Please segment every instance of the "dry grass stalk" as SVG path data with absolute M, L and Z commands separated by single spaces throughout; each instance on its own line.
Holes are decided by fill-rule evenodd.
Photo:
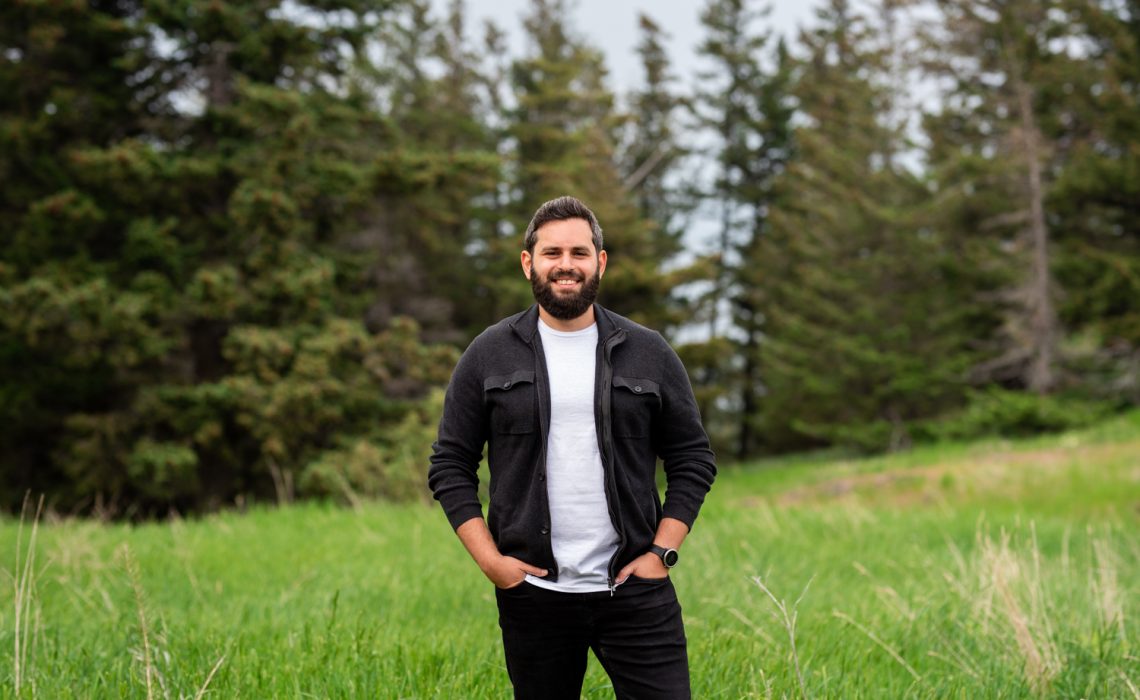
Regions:
M 196 599 L 201 602 L 205 601 L 203 594 L 203 587 L 195 572 L 194 566 L 191 558 L 192 546 L 187 543 L 186 532 L 186 527 L 182 518 L 172 518 L 169 523 L 171 536 L 174 543 L 172 550 L 181 564 Z
M 15 573 L 13 577 L 14 587 L 13 681 L 15 697 L 20 697 L 27 677 L 29 651 L 34 647 L 39 627 L 39 616 L 34 607 L 36 592 L 36 583 L 35 560 L 38 525 L 43 512 L 44 499 L 41 495 L 31 522 L 27 551 L 22 551 L 24 525 L 28 515 L 30 494 L 26 494 L 23 503 L 17 533 Z
M 856 621 L 848 615 L 838 610 L 833 610 L 832 615 L 837 618 L 842 620 L 855 627 L 885 651 L 909 672 L 916 681 L 921 681 L 921 677 L 913 667 L 903 658 L 900 653 L 885 642 L 869 629 Z
M 932 650 L 927 652 L 928 656 L 941 660 L 954 666 L 963 672 L 976 680 L 982 680 L 982 674 L 978 671 L 960 655 L 948 655 Z
M 136 659 L 143 663 L 148 700 L 154 700 L 156 686 L 161 690 L 164 697 L 169 697 L 169 689 L 163 676 L 156 667 L 155 662 L 156 655 L 162 657 L 169 666 L 171 660 L 169 653 L 161 651 L 165 635 L 160 631 L 153 634 L 148 620 L 146 598 L 137 561 L 130 549 L 129 545 L 124 544 L 120 551 L 135 600 L 142 643 L 141 653 L 136 653 Z M 195 694 L 194 700 L 200 700 L 205 696 L 210 684 L 228 656 L 224 652 L 214 664 L 201 686 Z
M 1071 566 L 1070 563 L 1070 544 L 1072 532 L 1072 523 L 1066 525 L 1062 536 L 1061 557 L 1061 563 L 1062 575 L 1066 577 L 1069 575 Z
M 971 600 L 976 616 L 980 619 L 982 635 L 988 637 L 990 633 L 990 627 L 995 616 L 994 595 L 995 587 L 991 585 L 990 567 L 985 564 L 985 553 L 993 546 L 988 537 L 984 535 L 979 523 L 976 533 L 976 541 L 977 551 L 982 552 L 983 562 L 975 567 L 975 572 L 978 579 L 978 594 Z
M 194 700 L 201 700 L 203 697 L 210 683 L 217 672 L 225 661 L 226 656 L 224 653 L 217 661 L 209 673 L 203 684 L 199 689 L 195 696 Z
M 1113 626 L 1117 627 L 1120 640 L 1127 645 L 1123 599 L 1118 581 L 1116 561 L 1114 553 L 1106 541 L 1097 539 L 1092 543 L 1096 562 L 1096 577 L 1093 582 L 1093 589 L 1095 600 L 1102 624 L 1106 630 Z
M 1030 619 L 1037 621 L 1042 629 L 1042 637 L 1047 640 L 1052 640 L 1057 638 L 1054 631 L 1051 618 L 1046 608 L 1043 584 L 1045 577 L 1042 572 L 1040 549 L 1038 542 L 1035 522 L 1030 520 L 1031 546 L 1031 551 L 1033 566 L 1033 576 L 1028 582 L 1031 606 Z M 1060 666 L 1058 654 L 1058 671 Z
M 740 611 L 734 608 L 729 608 L 728 612 L 735 617 L 752 630 L 755 634 L 763 639 L 768 643 L 774 645 L 776 641 L 765 630 L 754 623 L 749 619 Z
M 966 580 L 969 569 L 964 555 L 961 550 L 948 534 L 943 533 L 944 542 L 945 541 L 957 568 L 960 580 Z
M 144 673 L 148 700 L 153 700 L 155 671 L 153 662 L 149 626 L 147 621 L 144 594 L 137 562 L 134 558 L 128 545 L 123 545 L 122 552 L 125 566 L 135 599 L 143 645 L 142 658 L 144 665 Z
M 768 597 L 780 613 L 777 617 L 788 634 L 790 646 L 790 652 L 793 662 L 801 695 L 804 700 L 808 698 L 806 686 L 798 656 L 795 637 L 795 628 L 798 615 L 798 606 L 806 594 L 815 576 L 808 581 L 797 600 L 792 605 L 790 611 L 785 601 L 777 598 L 763 582 L 760 576 L 755 576 L 752 580 Z
M 912 622 L 918 617 L 904 597 L 892 586 L 884 584 L 878 584 L 873 589 L 876 595 L 885 607 L 893 608 L 902 616 Z M 852 565 L 860 575 L 874 582 L 875 577 L 867 568 L 858 561 L 853 561 Z
M 335 478 L 336 484 L 339 489 L 351 508 L 355 511 L 360 512 L 363 506 L 363 502 L 361 498 L 353 488 L 342 469 L 333 469 L 330 474 Z
M 1136 700 L 1140 700 L 1140 690 L 1123 671 L 1119 671 L 1120 676 Z
M 906 600 L 893 587 L 886 585 L 877 585 L 874 590 L 877 596 L 886 607 L 893 607 L 903 617 L 909 621 L 913 622 L 917 619 L 917 615 Z
M 1036 621 L 1026 614 L 1015 592 L 1015 588 L 1023 579 L 1022 567 L 1009 547 L 1009 536 L 1003 532 L 1000 542 L 996 544 L 988 538 L 983 541 L 982 556 L 983 567 L 1000 602 L 1002 611 L 1013 632 L 1015 642 L 1023 660 L 1026 679 L 1035 693 L 1044 693 L 1060 669 L 1061 664 L 1058 652 L 1049 634 L 1041 629 L 1046 626 L 1039 617 Z M 1030 596 L 1037 599 L 1040 595 L 1034 591 L 1039 582 L 1029 581 Z M 1040 615 L 1042 609 L 1036 606 Z
M 769 700 L 773 697 L 773 691 L 774 693 L 772 682 L 764 673 L 762 667 L 759 671 L 762 683 L 763 683 L 765 691 L 765 697 Z

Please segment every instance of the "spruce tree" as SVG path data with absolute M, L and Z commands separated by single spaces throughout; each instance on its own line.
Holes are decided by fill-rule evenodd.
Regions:
M 755 254 L 760 309 L 767 320 L 760 352 L 767 392 L 762 406 L 764 434 L 777 449 L 835 444 L 871 450 L 905 447 L 910 441 L 913 425 L 953 407 L 965 361 L 952 281 L 942 269 L 947 257 L 940 241 L 921 226 L 918 205 L 926 194 L 921 182 L 898 163 L 904 137 L 891 119 L 896 98 L 886 77 L 891 46 L 876 40 L 875 28 L 845 0 L 832 0 L 818 11 L 815 25 L 800 36 L 804 56 L 797 67 L 794 90 L 802 123 L 794 132 L 796 155 L 777 183 L 779 198 L 771 213 L 770 228 Z
M 1140 136 L 1140 2 L 1110 3 L 1086 0 L 1072 3 L 1072 23 L 1083 28 L 1083 60 L 1072 61 L 1059 88 L 1052 91 L 1049 114 L 1055 117 L 1048 126 L 1051 138 L 1070 144 L 1069 159 L 1050 193 L 1048 208 L 1057 216 L 1055 270 L 1065 293 L 1058 302 L 1062 322 L 1077 339 L 1069 353 L 1084 385 L 1095 395 L 1133 404 L 1140 403 L 1140 271 L 1140 158 L 1136 157 Z
M 766 79 L 756 90 L 751 142 L 757 144 L 749 150 L 742 164 L 745 175 L 738 190 L 741 201 L 750 205 L 752 233 L 746 244 L 738 248 L 739 262 L 732 271 L 733 289 L 732 296 L 734 325 L 742 333 L 737 345 L 741 363 L 740 380 L 740 411 L 737 456 L 742 459 L 757 452 L 768 440 L 763 434 L 764 429 L 762 403 L 768 392 L 762 345 L 768 333 L 766 308 L 768 301 L 767 289 L 771 285 L 764 259 L 772 231 L 771 215 L 782 203 L 795 194 L 778 186 L 778 180 L 785 173 L 788 162 L 795 157 L 792 123 L 795 111 L 791 87 L 793 62 L 782 39 L 770 59 L 772 66 Z
M 662 331 L 670 335 L 690 320 L 694 312 L 693 303 L 683 294 L 683 285 L 701 278 L 708 267 L 702 260 L 681 265 L 675 260 L 685 247 L 683 239 L 694 205 L 685 182 L 685 173 L 694 165 L 690 149 L 682 143 L 683 124 L 681 120 L 688 101 L 679 91 L 665 46 L 667 35 L 648 15 L 640 14 L 639 19 L 640 40 L 637 46 L 643 73 L 643 83 L 628 95 L 628 112 L 620 157 L 623 182 L 635 199 L 641 216 L 650 227 L 652 257 L 659 262 L 658 273 L 664 277 L 664 287 L 669 290 Z
M 992 382 L 1045 394 L 1061 387 L 1060 349 L 1063 336 L 1056 306 L 1059 291 L 1054 273 L 1055 257 L 1052 240 L 1056 223 L 1046 210 L 1054 173 L 1062 170 L 1066 152 L 1045 134 L 1064 74 L 1072 72 L 1066 46 L 1072 34 L 1063 0 L 946 0 L 937 4 L 943 16 L 927 37 L 932 58 L 926 64 L 950 85 L 939 111 L 926 121 L 931 141 L 930 162 L 946 230 L 953 230 L 969 249 L 974 267 L 983 273 L 974 286 L 1003 311 L 1002 328 L 997 334 L 979 336 L 989 347 L 989 357 L 972 370 L 974 382 Z
M 371 273 L 377 284 L 375 301 L 369 313 L 370 323 L 379 328 L 392 316 L 405 315 L 417 319 L 429 338 L 463 344 L 494 320 L 493 287 L 486 278 L 487 239 L 493 236 L 495 223 L 487 205 L 501 177 L 496 138 L 488 123 L 491 114 L 484 89 L 486 78 L 480 71 L 479 59 L 466 38 L 467 26 L 463 3 L 453 0 L 442 20 L 432 17 L 428 0 L 413 0 L 402 7 L 380 35 L 384 58 L 374 78 L 373 89 L 385 96 L 392 141 L 399 146 L 385 153 L 380 160 L 383 176 L 397 186 L 377 200 L 372 238 L 390 253 L 377 261 Z
M 707 34 L 699 49 L 710 67 L 703 73 L 694 100 L 694 113 L 700 126 L 714 137 L 710 155 L 714 165 L 713 179 L 703 196 L 717 211 L 719 222 L 710 260 L 712 273 L 705 306 L 708 337 L 701 352 L 695 347 L 689 350 L 700 374 L 698 394 L 707 402 L 702 406 L 718 429 L 713 430 L 720 443 L 730 442 L 732 452 L 741 458 L 757 450 L 756 424 L 763 385 L 758 350 L 763 335 L 764 316 L 759 304 L 763 291 L 756 276 L 756 255 L 769 226 L 769 216 L 777 195 L 773 181 L 782 170 L 791 152 L 790 123 L 793 114 L 789 91 L 788 56 L 772 32 L 759 27 L 769 12 L 743 0 L 710 0 L 700 15 Z
M 640 40 L 637 47 L 643 73 L 643 84 L 629 95 L 628 135 L 621 152 L 623 181 L 633 191 L 641 216 L 655 225 L 656 257 L 666 260 L 681 250 L 676 218 L 682 209 L 675 177 L 676 167 L 686 153 L 679 142 L 678 118 L 685 101 L 675 88 L 676 78 L 673 74 L 664 43 L 667 37 L 661 29 L 648 15 L 639 14 Z
M 564 194 L 576 196 L 592 208 L 605 230 L 604 244 L 612 260 L 598 300 L 620 313 L 654 327 L 663 327 L 668 286 L 660 271 L 661 261 L 656 256 L 650 224 L 639 214 L 635 199 L 623 182 L 615 153 L 621 119 L 614 106 L 614 97 L 606 85 L 606 72 L 601 53 L 575 34 L 564 0 L 534 0 L 523 24 L 530 49 L 512 65 L 513 104 L 507 116 L 507 130 L 512 147 L 508 182 L 513 193 L 514 225 L 504 242 L 504 249 L 516 251 L 510 258 L 511 273 L 505 282 L 515 291 L 505 298 L 515 300 L 515 309 L 528 302 L 529 290 L 518 283 L 517 250 L 521 248 L 522 234 L 534 210 L 543 202 Z
M 131 266 L 148 262 L 160 252 L 150 242 L 152 226 L 127 227 L 82 183 L 81 154 L 141 137 L 151 122 L 173 113 L 169 92 L 151 66 L 156 49 L 143 22 L 143 3 L 4 3 L 0 8 L 0 231 L 4 244 L 0 248 L 0 505 L 16 505 L 28 489 L 49 493 L 63 477 L 51 454 L 60 441 L 66 417 L 76 412 L 115 404 L 120 378 L 149 372 L 170 347 L 158 328 L 165 283 L 152 275 L 132 282 Z
M 32 357 L 47 371 L 20 378 L 12 394 L 35 419 L 14 425 L 4 438 L 27 447 L 3 463 L 8 489 L 35 487 L 51 492 L 57 507 L 120 514 L 215 507 L 238 497 L 291 498 L 294 493 L 322 491 L 384 493 L 384 483 L 420 483 L 419 465 L 395 458 L 397 440 L 432 420 L 415 410 L 430 384 L 442 382 L 452 352 L 423 346 L 413 325 L 398 321 L 379 334 L 368 333 L 361 321 L 371 294 L 363 276 L 376 253 L 359 244 L 377 193 L 405 188 L 379 157 L 395 148 L 389 128 L 354 78 L 365 40 L 388 15 L 374 3 L 342 0 L 293 14 L 272 3 L 219 3 L 202 1 L 68 5 L 66 24 L 45 4 L 26 11 L 55 43 L 27 51 L 28 61 L 6 76 L 41 103 L 5 103 L 5 117 L 40 114 L 48 100 L 66 108 L 62 117 L 87 133 L 29 147 L 53 178 L 5 200 L 16 240 L 27 242 L 5 251 L 0 293 L 2 345 L 11 357 Z M 60 102 L 84 74 L 94 79 L 81 100 Z M 332 482 L 313 476 L 332 461 L 344 465 Z M 34 61 L 59 70 L 36 76 Z M 4 158 L 5 168 L 28 168 L 17 159 Z M 83 61 L 110 69 L 84 73 Z M 355 456 L 353 460 L 329 460 L 328 454 Z
M 751 125 L 755 116 L 755 90 L 764 83 L 765 77 L 762 65 L 762 53 L 771 39 L 771 33 L 758 32 L 757 26 L 766 14 L 747 0 L 709 0 L 699 16 L 707 35 L 697 50 L 711 67 L 699 74 L 700 83 L 695 91 L 693 106 L 697 124 L 715 135 L 715 142 L 709 154 L 715 163 L 712 183 L 702 194 L 707 203 L 717 211 L 718 229 L 712 246 L 717 268 L 709 296 L 708 335 L 713 338 L 721 336 L 727 329 L 721 302 L 728 296 L 731 283 L 730 267 L 736 262 L 736 250 L 750 241 L 752 231 L 748 223 L 750 215 L 748 203 L 743 201 L 740 190 L 748 176 L 745 169 L 750 158 Z

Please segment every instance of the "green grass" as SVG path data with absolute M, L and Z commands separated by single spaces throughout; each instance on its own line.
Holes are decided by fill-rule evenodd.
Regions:
M 1067 697 L 1140 698 L 1140 412 L 1085 431 L 1018 442 L 997 441 L 924 447 L 905 454 L 862 460 L 799 457 L 723 470 L 673 575 L 685 610 L 695 697 L 979 698 Z M 469 560 L 436 507 L 373 504 L 356 511 L 314 504 L 136 526 L 47 519 L 38 530 L 31 576 L 23 577 L 31 527 L 0 520 L 0 697 L 216 698 L 333 697 L 497 698 L 510 696 L 499 643 L 492 588 Z M 611 697 L 604 674 L 592 661 L 583 695 Z M 795 649 L 776 604 L 758 585 L 757 577 L 795 620 Z M 25 649 L 16 688 L 17 634 Z M 17 603 L 25 612 L 16 626 Z

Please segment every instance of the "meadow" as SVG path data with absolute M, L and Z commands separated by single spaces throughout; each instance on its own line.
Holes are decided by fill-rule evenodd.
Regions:
M 1041 438 L 938 445 L 878 458 L 797 457 L 723 469 L 673 575 L 685 611 L 695 698 L 1140 698 L 1140 411 L 1086 430 Z M 0 520 L 0 698 L 501 698 L 510 694 L 499 645 L 493 591 L 468 558 L 436 506 L 376 504 L 351 509 L 313 503 L 135 525 L 55 518 Z M 583 697 L 612 697 L 605 676 L 592 658 Z

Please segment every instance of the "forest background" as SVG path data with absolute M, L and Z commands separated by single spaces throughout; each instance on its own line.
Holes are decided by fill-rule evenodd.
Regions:
M 195 0 L 17 1 L 0 4 L 0 504 L 16 510 L 28 490 L 44 494 L 55 511 L 124 517 L 207 511 L 252 500 L 425 498 L 424 477 L 445 383 L 459 351 L 485 326 L 532 303 L 516 259 L 533 209 L 555 195 L 574 193 L 599 214 L 612 262 L 599 301 L 666 334 L 683 356 L 721 462 L 812 449 L 873 453 L 980 435 L 1018 435 L 1079 426 L 1140 403 L 1140 3 L 1135 0 L 828 0 L 798 36 L 785 40 L 770 28 L 760 2 L 713 0 L 702 2 L 699 51 L 704 70 L 694 85 L 676 78 L 661 30 L 646 16 L 640 25 L 641 84 L 625 95 L 610 91 L 602 53 L 562 0 L 533 0 L 522 21 L 526 50 L 512 56 L 502 26 L 469 27 L 461 1 L 437 15 L 426 0 L 288 2 Z M 715 237 L 710 249 L 694 252 L 687 235 L 699 218 Z

